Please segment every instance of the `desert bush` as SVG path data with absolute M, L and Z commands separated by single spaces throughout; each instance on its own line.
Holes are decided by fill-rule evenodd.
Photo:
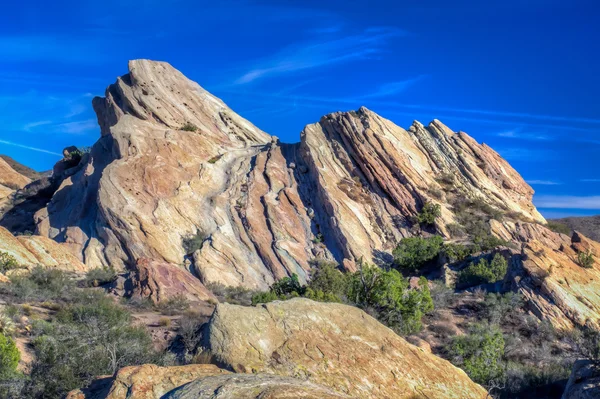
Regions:
M 406 335 L 419 331 L 421 327 L 421 320 L 425 313 L 433 311 L 433 303 L 427 281 L 423 276 L 420 280 L 418 289 L 410 289 L 408 280 L 395 270 L 384 271 L 378 267 L 361 265 L 360 270 L 350 276 L 347 297 L 359 307 L 373 309 L 378 319 L 401 334 Z
M 198 130 L 198 129 L 195 125 L 188 121 L 181 127 L 181 130 L 186 131 L 194 132 Z
M 0 251 L 0 273 L 6 273 L 7 271 L 15 269 L 20 267 L 15 257 L 8 253 L 9 252 Z
M 452 303 L 454 299 L 455 295 L 454 290 L 448 287 L 440 281 L 435 281 L 430 289 L 430 293 L 435 309 L 444 309 L 449 307 Z
M 17 368 L 20 357 L 20 353 L 15 343 L 12 338 L 1 333 L 0 334 L 0 379 L 4 379 L 13 376 L 17 372 Z
M 167 328 L 171 326 L 171 319 L 167 317 L 161 317 L 158 322 L 158 325 L 162 327 L 167 327 Z
M 10 277 L 10 284 L 4 284 L 0 287 L 0 291 L 6 294 L 14 297 L 22 301 L 27 301 L 32 300 L 41 301 L 59 299 L 69 299 L 75 291 L 75 283 L 67 273 L 61 270 L 36 266 L 31 270 L 29 274 L 16 275 Z
M 271 302 L 277 300 L 281 300 L 286 299 L 285 297 L 281 297 L 271 291 L 267 291 L 265 292 L 260 292 L 253 295 L 251 301 L 252 305 L 256 305 L 262 303 L 266 303 Z
M 180 294 L 171 297 L 158 303 L 157 308 L 160 312 L 166 315 L 171 315 L 180 314 L 184 312 L 189 309 L 190 303 L 185 296 Z
M 503 256 L 497 253 L 493 258 L 491 262 L 489 262 L 484 258 L 480 259 L 477 263 L 472 262 L 464 269 L 458 273 L 458 282 L 460 286 L 467 287 L 487 283 L 494 283 L 504 278 L 508 268 L 506 260 Z
M 338 269 L 336 262 L 318 261 L 313 264 L 313 268 L 311 272 L 311 278 L 306 289 L 305 296 L 311 299 L 324 302 L 342 302 L 346 293 L 348 280 L 344 274 Z
M 486 294 L 483 304 L 482 315 L 485 319 L 492 324 L 499 324 L 505 321 L 510 314 L 523 307 L 524 303 L 522 295 L 512 292 L 508 292 L 504 294 L 496 293 L 490 293 Z
M 242 287 L 232 287 L 226 286 L 219 284 L 214 283 L 212 284 L 208 284 L 207 287 L 217 298 L 219 302 L 239 305 L 243 305 L 247 306 L 252 304 L 252 296 L 258 293 L 254 290 L 252 290 Z
M 436 258 L 439 254 L 443 244 L 443 240 L 442 237 L 436 235 L 428 238 L 414 237 L 403 238 L 393 252 L 395 266 L 402 270 L 416 271 L 422 267 L 428 262 Z
M 456 243 L 445 243 L 442 250 L 450 262 L 454 262 L 461 261 L 465 259 L 472 254 L 474 248 Z
M 430 202 L 426 202 L 423 207 L 419 213 L 415 218 L 416 222 L 422 225 L 429 226 L 434 225 L 437 218 L 441 216 L 441 205 Z
M 86 274 L 84 281 L 85 285 L 89 287 L 96 287 L 104 285 L 112 282 L 116 280 L 118 276 L 114 268 L 110 267 L 104 267 L 100 268 L 96 268 L 89 270 Z
M 571 235 L 571 228 L 566 225 L 563 224 L 555 221 L 551 220 L 547 221 L 546 227 L 555 232 L 567 235 Z
M 192 254 L 197 250 L 201 249 L 204 241 L 207 237 L 204 233 L 199 230 L 194 235 L 184 238 L 182 242 L 183 247 L 187 254 Z
M 449 355 L 453 363 L 464 370 L 475 382 L 489 386 L 492 382 L 503 380 L 505 372 L 505 365 L 503 361 L 505 342 L 501 330 L 496 326 L 492 326 L 485 324 L 474 324 L 467 335 L 457 336 L 453 339 L 449 349 Z
M 590 252 L 579 252 L 577 255 L 577 261 L 580 266 L 584 268 L 592 268 L 592 267 L 594 263 L 594 257 L 592 253 Z
M 464 229 L 460 224 L 456 223 L 450 223 L 446 225 L 446 228 L 451 236 L 455 238 L 462 237 L 466 235 L 466 233 Z
M 196 348 L 200 342 L 201 338 L 200 330 L 202 323 L 200 319 L 197 316 L 187 315 L 180 318 L 179 323 L 178 334 L 185 348 L 188 353 L 192 353 Z
M 145 311 L 152 310 L 155 306 L 151 299 L 147 297 L 140 297 L 136 296 L 134 297 L 126 298 L 124 297 L 120 300 L 123 305 L 136 310 Z
M 79 295 L 72 304 L 58 312 L 53 322 L 38 320 L 34 322 L 32 332 L 35 355 L 30 378 L 22 393 L 22 397 L 49 398 L 62 397 L 70 390 L 87 386 L 97 375 L 113 374 L 119 368 L 129 365 L 160 362 L 160 357 L 154 350 L 150 335 L 145 328 L 131 326 L 130 314 L 123 308 L 104 295 L 86 292 Z

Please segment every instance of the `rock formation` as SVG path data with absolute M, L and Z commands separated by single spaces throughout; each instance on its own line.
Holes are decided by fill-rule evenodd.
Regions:
M 129 72 L 108 88 L 105 97 L 93 101 L 103 135 L 81 161 L 77 171 L 65 177 L 49 203 L 35 214 L 37 233 L 67 244 L 89 268 L 109 265 L 121 270 L 134 265 L 142 256 L 178 265 L 188 256 L 202 282 L 264 289 L 275 280 L 295 273 L 305 282 L 313 258 L 335 259 L 352 271 L 358 258 L 373 261 L 389 258 L 390 252 L 400 238 L 409 235 L 410 220 L 428 200 L 442 205 L 443 222 L 438 225 L 439 233 L 447 235 L 445 224 L 455 221 L 449 196 L 433 194 L 444 188 L 441 179 L 453 175 L 455 189 L 490 206 L 519 214 L 524 219 L 545 222 L 530 202 L 533 191 L 497 153 L 462 133 L 455 133 L 436 120 L 426 127 L 417 122 L 407 131 L 364 108 L 354 112 L 332 114 L 303 130 L 299 144 L 284 145 L 233 112 L 226 105 L 166 63 L 138 60 L 129 62 Z M 198 246 L 187 249 L 183 242 L 196 236 Z
M 5 252 L 14 257 L 19 265 L 23 267 L 30 268 L 39 265 L 56 268 L 67 271 L 78 272 L 85 272 L 87 268 L 76 256 L 72 254 L 67 246 L 42 236 L 14 236 L 6 229 L 0 226 L 0 251 Z
M 441 398 L 484 398 L 488 395 L 483 388 L 470 380 L 465 373 L 448 362 L 412 345 L 358 308 L 340 304 L 315 302 L 307 299 L 293 299 L 286 301 L 278 301 L 252 308 L 226 304 L 218 304 L 205 333 L 205 345 L 215 361 L 237 372 L 250 373 L 268 373 L 304 379 L 329 387 L 341 393 L 360 398 L 409 398 L 417 396 Z

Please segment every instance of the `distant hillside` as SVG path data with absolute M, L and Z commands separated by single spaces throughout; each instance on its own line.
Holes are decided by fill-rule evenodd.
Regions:
M 588 237 L 596 241 L 600 241 L 600 215 L 593 216 L 575 217 L 570 217 L 558 219 L 553 219 L 553 221 L 563 224 L 569 227 L 570 229 L 579 231 Z
M 16 161 L 12 158 L 6 155 L 0 155 L 0 157 L 6 161 L 15 171 L 22 175 L 27 177 L 32 180 L 36 180 L 40 178 L 43 174 L 32 169 Z

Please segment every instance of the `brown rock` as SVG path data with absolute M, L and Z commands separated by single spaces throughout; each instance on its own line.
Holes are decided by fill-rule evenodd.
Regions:
M 471 381 L 465 373 L 448 362 L 413 346 L 358 308 L 339 304 L 314 302 L 310 300 L 298 298 L 286 301 L 278 301 L 252 308 L 219 303 L 212 317 L 206 334 L 208 349 L 216 360 L 238 372 L 271 373 L 279 375 L 299 377 L 331 388 L 338 392 L 358 397 L 383 398 L 409 398 L 415 395 L 439 398 L 485 398 L 487 394 L 483 388 Z
M 132 287 L 125 287 L 129 291 L 125 295 L 138 297 L 149 298 L 156 303 L 163 301 L 176 296 L 182 296 L 191 302 L 204 301 L 211 299 L 216 301 L 216 299 L 208 289 L 195 277 L 189 272 L 180 267 L 163 262 L 151 260 L 147 258 L 140 258 L 130 273 L 128 284 Z

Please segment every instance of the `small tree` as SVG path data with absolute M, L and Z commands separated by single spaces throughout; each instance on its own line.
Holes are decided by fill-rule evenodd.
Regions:
M 587 251 L 589 252 L 579 252 L 577 256 L 578 264 L 583 267 L 586 268 L 592 268 L 592 267 L 594 263 L 594 257 L 591 251 Z
M 504 378 L 505 367 L 503 360 L 505 348 L 505 342 L 501 330 L 496 326 L 492 326 L 485 324 L 473 325 L 469 334 L 455 337 L 449 349 L 449 354 L 453 363 L 464 370 L 476 382 L 488 386 L 494 381 Z
M 429 226 L 434 224 L 437 218 L 441 216 L 441 205 L 430 202 L 426 202 L 421 210 L 421 212 L 416 216 L 416 220 L 419 224 Z
M 19 265 L 15 257 L 7 252 L 1 251 L 0 252 L 0 271 L 1 273 L 5 273 L 9 270 L 19 268 Z
M 506 259 L 498 253 L 494 255 L 494 256 L 490 264 L 484 257 L 477 263 L 470 263 L 468 267 L 462 270 L 458 274 L 458 281 L 461 286 L 471 286 L 486 283 L 494 283 L 504 278 L 507 272 L 508 267 Z
M 426 238 L 418 237 L 410 237 L 402 239 L 396 248 L 393 252 L 394 260 L 394 264 L 400 269 L 406 269 L 415 271 L 422 267 L 423 265 L 437 257 L 443 245 L 443 239 L 439 235 Z

